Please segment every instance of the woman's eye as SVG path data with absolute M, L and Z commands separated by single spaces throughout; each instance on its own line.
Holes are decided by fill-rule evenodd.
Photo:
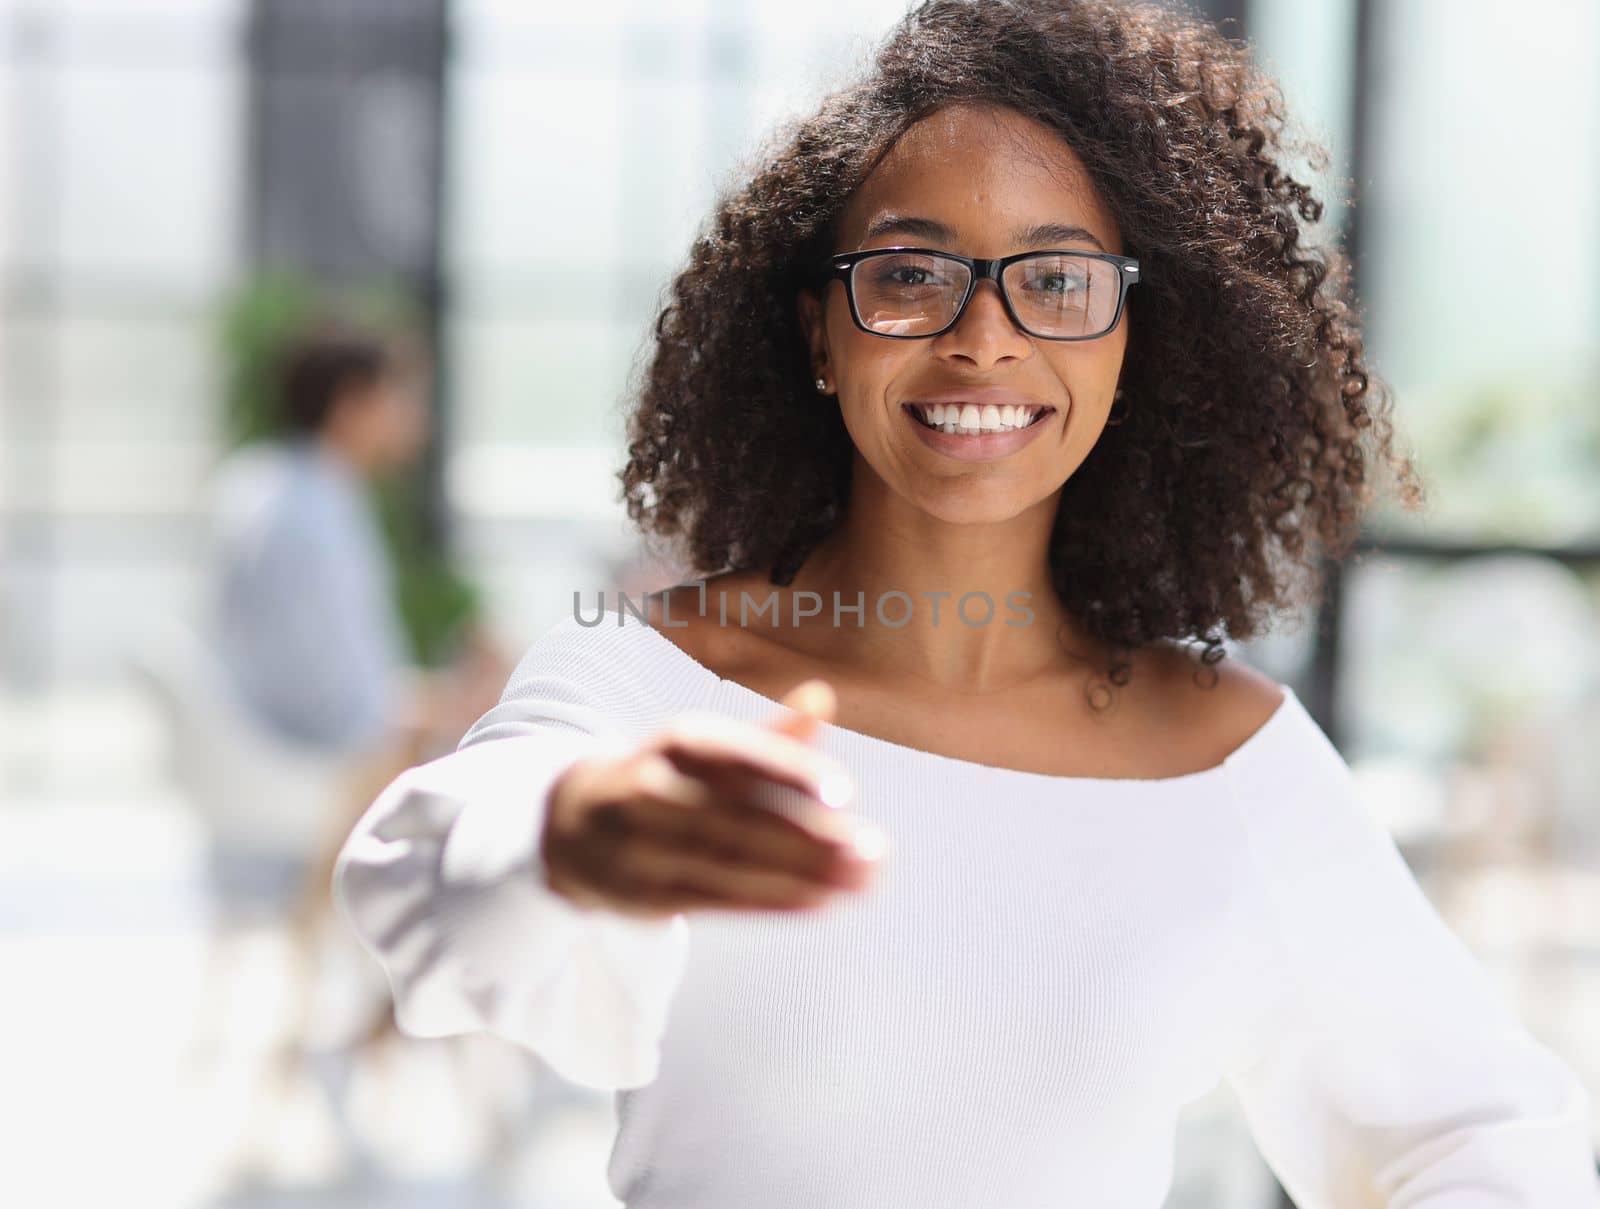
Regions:
M 929 270 L 910 266 L 896 269 L 890 271 L 890 278 L 895 284 L 912 286 L 928 284 L 932 276 Z
M 1044 292 L 1062 293 L 1081 288 L 1083 284 L 1082 280 L 1074 275 L 1058 273 L 1043 275 L 1030 283 L 1029 289 L 1040 289 L 1040 282 L 1044 283 Z

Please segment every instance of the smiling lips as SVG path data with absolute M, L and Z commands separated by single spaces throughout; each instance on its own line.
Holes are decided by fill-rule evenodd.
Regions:
M 1055 410 L 1051 405 L 1025 392 L 998 386 L 970 385 L 921 395 L 905 403 L 905 409 L 926 428 L 947 434 L 972 436 L 1024 430 Z
M 900 407 L 921 442 L 937 453 L 960 461 L 988 461 L 1008 457 L 1032 443 L 1047 427 L 1058 408 L 1026 392 L 999 386 L 955 386 L 904 402 Z
M 1038 438 L 1055 412 L 1054 407 L 1034 402 L 979 402 L 975 400 L 954 400 L 947 402 L 917 402 L 902 405 L 902 410 L 917 436 L 927 447 L 946 457 L 967 462 L 991 461 L 1011 456 Z
M 917 419 L 926 426 L 948 434 L 998 432 L 1013 431 L 1028 427 L 1053 410 L 1042 405 L 1023 405 L 986 403 L 981 406 L 973 402 L 952 402 L 948 403 L 916 403 L 907 405 Z

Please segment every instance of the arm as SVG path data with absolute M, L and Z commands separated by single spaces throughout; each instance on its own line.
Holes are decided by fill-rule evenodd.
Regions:
M 562 655 L 544 659 L 548 635 L 522 660 L 499 705 L 479 720 L 456 751 L 404 772 L 375 799 L 345 844 L 334 870 L 334 894 L 361 941 L 385 968 L 395 998 L 397 1024 L 410 1035 L 426 1038 L 484 1029 L 530 1048 L 567 1080 L 595 1088 L 637 1087 L 654 1080 L 670 1002 L 685 970 L 689 937 L 686 917 L 650 920 L 572 906 L 545 885 L 538 844 L 549 789 L 581 756 L 624 751 L 626 741 L 590 692 L 592 674 Z
M 1527 1032 L 1486 970 L 1430 906 L 1389 835 L 1364 804 L 1348 766 L 1308 714 L 1300 713 L 1282 747 L 1256 751 L 1235 770 L 1234 786 L 1276 931 L 1284 978 L 1228 1073 L 1264 1158 L 1301 1209 L 1600 1209 L 1589 1097 L 1572 1070 Z

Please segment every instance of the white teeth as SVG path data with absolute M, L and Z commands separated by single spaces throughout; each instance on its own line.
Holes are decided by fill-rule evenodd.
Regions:
M 1041 409 L 1035 406 L 1000 405 L 948 404 L 915 405 L 919 415 L 929 426 L 947 433 L 1002 431 L 1025 427 L 1037 418 Z

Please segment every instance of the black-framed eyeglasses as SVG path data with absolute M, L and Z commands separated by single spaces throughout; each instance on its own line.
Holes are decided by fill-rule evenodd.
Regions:
M 1117 327 L 1129 288 L 1140 280 L 1137 258 L 1084 250 L 1035 250 L 993 259 L 973 258 L 928 248 L 892 247 L 837 253 L 822 264 L 823 283 L 836 277 L 844 280 L 852 318 L 863 331 L 888 338 L 915 339 L 935 337 L 959 322 L 981 279 L 994 279 L 1012 323 L 1031 336 L 1051 340 L 1086 340 L 1103 336 Z

